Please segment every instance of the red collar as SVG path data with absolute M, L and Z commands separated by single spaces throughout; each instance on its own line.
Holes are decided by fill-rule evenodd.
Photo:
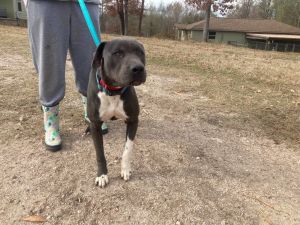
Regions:
M 122 95 L 123 94 L 128 90 L 128 86 L 124 87 L 119 87 L 107 85 L 101 78 L 102 77 L 98 75 L 98 71 L 96 74 L 96 78 L 98 89 L 100 92 L 104 92 L 106 94 L 110 96 L 118 95 Z
M 111 91 L 118 91 L 122 89 L 122 87 L 110 86 L 105 83 L 103 79 L 100 79 L 99 84 L 105 89 Z

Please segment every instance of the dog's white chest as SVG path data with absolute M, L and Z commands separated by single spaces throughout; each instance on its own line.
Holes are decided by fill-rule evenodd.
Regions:
M 128 117 L 125 112 L 123 106 L 123 102 L 120 97 L 119 95 L 113 96 L 109 96 L 102 92 L 99 92 L 98 95 L 99 99 L 100 97 L 101 105 L 99 111 L 100 115 L 100 119 L 103 121 L 107 121 L 114 117 L 119 118 L 117 119 L 122 119 L 124 120 L 128 118 Z

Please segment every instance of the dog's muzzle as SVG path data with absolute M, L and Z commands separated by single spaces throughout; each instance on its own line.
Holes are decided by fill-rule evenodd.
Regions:
M 146 79 L 146 73 L 144 65 L 140 65 L 142 64 L 138 65 L 135 65 L 131 66 L 130 71 L 131 69 L 132 78 L 132 82 L 131 80 L 130 85 L 137 86 L 143 84 L 141 83 L 145 83 Z

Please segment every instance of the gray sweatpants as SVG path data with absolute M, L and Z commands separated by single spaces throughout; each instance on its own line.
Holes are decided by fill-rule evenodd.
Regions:
M 65 68 L 67 52 L 69 50 L 75 72 L 75 80 L 78 91 L 86 97 L 90 69 L 94 51 L 97 49 L 90 34 L 81 11 L 78 3 L 73 2 L 51 1 L 46 1 L 30 0 L 28 4 L 28 23 L 30 44 L 32 49 L 33 61 L 39 77 L 39 96 L 41 104 L 48 107 L 55 106 L 63 99 L 65 92 Z M 99 5 L 87 3 L 87 7 L 90 13 L 91 17 L 99 35 Z

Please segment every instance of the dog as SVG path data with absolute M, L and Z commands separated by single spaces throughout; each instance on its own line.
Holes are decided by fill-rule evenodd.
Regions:
M 109 182 L 107 164 L 104 152 L 103 141 L 103 136 L 101 130 L 102 123 L 109 120 L 120 119 L 124 120 L 127 126 L 126 131 L 126 142 L 124 151 L 122 156 L 121 167 L 121 177 L 126 181 L 130 180 L 131 171 L 130 161 L 134 145 L 134 141 L 138 127 L 139 105 L 137 96 L 134 87 L 145 83 L 147 75 L 145 67 L 146 63 L 145 51 L 143 45 L 137 41 L 129 39 L 117 39 L 107 42 L 103 42 L 97 49 L 92 64 L 92 68 L 90 74 L 87 95 L 87 111 L 90 122 L 89 127 L 96 152 L 98 170 L 95 183 L 102 188 L 106 186 Z

